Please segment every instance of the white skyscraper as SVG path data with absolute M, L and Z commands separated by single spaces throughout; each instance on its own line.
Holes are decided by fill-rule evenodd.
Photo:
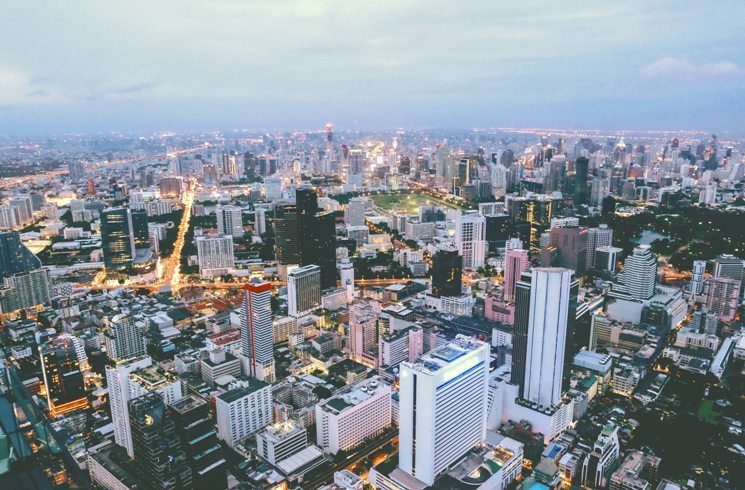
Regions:
M 350 200 L 347 209 L 347 225 L 352 226 L 365 226 L 365 215 L 367 204 L 370 201 L 366 198 L 356 197 L 351 199 Z
M 254 214 L 255 218 L 255 233 L 259 236 L 263 235 L 266 231 L 266 210 L 262 208 L 255 208 Z
M 318 308 L 321 304 L 320 268 L 316 265 L 307 265 L 307 266 L 295 268 L 288 273 L 287 280 L 288 314 L 295 317 L 305 316 L 312 311 Z
M 144 337 L 138 326 L 127 316 L 123 314 L 119 314 L 112 317 L 104 334 L 104 341 L 107 355 L 111 360 L 127 359 L 145 354 L 145 346 Z
M 215 398 L 215 408 L 218 432 L 219 438 L 224 441 L 232 448 L 241 443 L 250 435 L 257 432 L 271 423 L 273 415 L 272 406 L 272 392 L 270 384 L 254 379 L 240 381 L 228 391 L 221 394 Z
M 246 373 L 253 377 L 270 383 L 274 381 L 273 337 L 272 318 L 270 295 L 272 287 L 270 283 L 255 280 L 244 286 L 245 294 L 240 318 L 241 322 L 241 352 L 247 362 Z
M 152 365 L 152 360 L 148 355 L 118 361 L 114 366 L 107 366 L 105 369 L 110 402 L 110 407 L 116 443 L 126 449 L 129 456 L 133 457 L 133 451 L 128 403 L 130 399 L 129 374 L 137 370 Z
M 650 298 L 654 295 L 656 283 L 657 265 L 657 257 L 652 253 L 651 248 L 647 245 L 640 245 L 633 250 L 633 253 L 625 258 L 623 271 L 619 275 L 619 279 L 626 293 L 635 299 L 645 300 Z
M 525 368 L 523 398 L 541 407 L 553 407 L 561 401 L 563 372 L 572 289 L 576 287 L 573 280 L 573 271 L 562 268 L 533 268 L 530 273 L 530 291 L 527 330 L 527 342 L 525 354 Z M 519 335 L 518 319 L 516 318 L 515 334 Z M 519 283 L 517 288 L 525 288 L 525 283 Z M 518 308 L 522 306 L 522 301 L 519 301 Z
M 339 266 L 341 282 L 341 286 L 346 289 L 347 299 L 347 303 L 353 303 L 355 294 L 354 277 L 354 267 L 351 261 L 347 259 L 341 262 Z
M 229 234 L 235 237 L 242 238 L 244 233 L 242 219 L 242 208 L 235 206 L 220 206 L 218 205 L 216 209 L 217 221 L 217 226 L 219 234 Z
M 199 236 L 195 239 L 197 251 L 200 276 L 211 277 L 225 274 L 234 267 L 234 259 L 233 236 L 228 233 L 223 235 L 211 236 L 207 235 Z
M 694 260 L 693 264 L 691 281 L 690 284 L 691 288 L 691 292 L 696 295 L 699 295 L 703 293 L 704 287 L 706 265 L 706 261 L 702 260 Z
M 449 343 L 425 354 L 413 363 L 406 362 L 400 363 L 399 418 L 399 466 L 401 470 L 427 485 L 433 485 L 436 478 L 476 445 L 482 443 L 486 434 L 486 417 L 489 359 L 489 345 L 460 335 Z
M 455 236 L 455 240 L 459 253 L 463 258 L 463 268 L 476 269 L 484 265 L 488 248 L 488 244 L 485 238 L 486 221 L 485 217 L 477 213 L 468 213 L 459 216 L 456 221 Z
M 587 244 L 586 264 L 588 268 L 593 267 L 594 265 L 595 249 L 602 247 L 610 246 L 612 243 L 613 230 L 609 228 L 606 224 L 601 224 L 597 227 L 588 229 Z

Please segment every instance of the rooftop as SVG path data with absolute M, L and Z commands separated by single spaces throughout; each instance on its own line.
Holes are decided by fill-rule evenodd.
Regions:
M 325 402 L 321 407 L 325 411 L 338 414 L 350 407 L 355 406 L 367 400 L 373 396 L 381 392 L 390 393 L 390 386 L 381 380 L 377 375 L 369 379 L 363 380 L 353 385 L 346 391 L 336 395 Z
M 258 380 L 254 378 L 248 378 L 243 382 L 247 382 L 247 386 L 243 386 L 221 394 L 217 398 L 226 403 L 232 403 L 252 393 L 270 385 L 263 381 Z
M 423 355 L 414 362 L 409 364 L 414 370 L 425 373 L 433 373 L 453 362 L 459 358 L 486 345 L 484 342 L 478 341 L 459 334 L 456 338 L 445 345 L 435 349 Z

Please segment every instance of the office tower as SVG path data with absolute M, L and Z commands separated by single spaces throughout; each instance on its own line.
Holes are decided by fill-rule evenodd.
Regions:
M 7 232 L 0 232 L 0 278 L 14 274 L 34 270 L 41 267 L 41 261 L 22 243 L 19 232 L 9 231 Z
M 283 420 L 268 427 L 256 436 L 257 448 L 257 452 L 259 456 L 270 464 L 274 466 L 290 457 L 308 447 L 308 441 L 307 430 L 300 422 L 291 419 L 287 420 Z
M 586 205 L 587 203 L 587 189 L 588 173 L 589 159 L 585 157 L 577 157 L 575 165 L 575 178 L 574 201 L 575 206 Z
M 266 227 L 266 210 L 263 208 L 255 208 L 254 213 L 254 224 L 255 232 L 257 236 L 261 236 L 265 234 L 267 230 Z
M 274 378 L 272 315 L 270 296 L 272 285 L 266 282 L 254 280 L 244 286 L 244 299 L 240 317 L 241 323 L 241 353 L 247 359 L 248 365 L 247 374 L 262 381 L 273 382 Z
M 515 299 L 515 320 L 513 336 L 512 383 L 518 385 L 520 396 L 541 409 L 556 406 L 561 400 L 564 364 L 574 356 L 568 354 L 572 350 L 576 309 L 577 282 L 573 277 L 571 270 L 562 268 L 535 268 L 523 274 L 520 281 L 516 284 Z
M 741 283 L 735 279 L 722 276 L 714 276 L 708 278 L 704 285 L 703 296 L 704 306 L 717 315 L 720 320 L 728 322 L 734 320 L 736 315 L 739 302 L 741 287 Z
M 170 417 L 174 422 L 177 434 L 186 457 L 186 461 L 192 472 L 192 485 L 195 490 L 205 490 L 221 488 L 227 488 L 226 462 L 210 415 L 210 406 L 208 402 L 200 397 L 189 395 L 169 405 L 168 409 Z
M 227 274 L 230 269 L 234 268 L 234 261 L 233 236 L 229 234 L 213 236 L 205 235 L 196 237 L 195 242 L 197 247 L 197 251 L 199 270 L 200 276 L 212 277 Z
M 135 242 L 136 249 L 147 248 L 150 246 L 147 213 L 144 209 L 140 210 L 131 210 L 132 226 Z
M 433 485 L 437 477 L 474 447 L 483 442 L 486 434 L 486 417 L 489 359 L 489 345 L 458 334 L 454 340 L 425 354 L 413 362 L 402 362 L 401 367 L 399 398 L 399 469 L 427 485 Z
M 510 249 L 505 252 L 504 269 L 504 300 L 507 302 L 513 301 L 514 297 L 516 283 L 520 278 L 522 272 L 529 270 L 530 266 L 529 254 L 528 250 L 522 249 Z
M 714 260 L 714 266 L 713 275 L 716 277 L 721 277 L 730 278 L 742 283 L 743 279 L 743 260 L 730 254 L 723 254 L 718 256 Z
M 333 156 L 333 128 L 331 123 L 328 123 L 325 128 L 326 136 L 326 141 L 327 149 L 326 147 L 327 157 L 328 160 L 332 160 Z
M 365 226 L 365 215 L 367 206 L 369 199 L 361 197 L 355 197 L 350 199 L 347 208 L 347 225 L 352 226 Z
M 304 316 L 321 306 L 320 268 L 316 265 L 309 265 L 293 269 L 288 273 L 287 280 L 288 314 L 295 317 Z
M 0 311 L 5 313 L 37 306 L 50 304 L 53 296 L 53 281 L 49 269 L 38 269 L 21 273 L 17 273 L 11 276 L 3 278 L 3 289 L 0 289 Z
M 101 214 L 101 232 L 102 246 L 105 266 L 107 271 L 124 271 L 132 267 L 134 259 L 136 247 L 131 212 L 129 208 L 120 207 L 104 210 Z
M 587 254 L 586 264 L 587 268 L 593 267 L 595 263 L 595 250 L 600 247 L 610 246 L 612 243 L 613 230 L 609 228 L 606 224 L 600 224 L 599 226 L 588 230 L 587 239 Z
M 378 376 L 357 382 L 331 397 L 316 405 L 316 437 L 318 445 L 327 453 L 336 454 L 340 451 L 346 451 L 354 448 L 364 443 L 366 439 L 381 434 L 392 422 L 391 399 L 391 386 L 386 383 Z
M 181 195 L 181 179 L 174 177 L 165 177 L 160 180 L 159 185 L 158 183 L 161 197 L 168 198 L 179 198 Z
M 595 176 L 591 180 L 591 188 L 590 201 L 593 206 L 599 206 L 603 204 L 604 199 L 608 197 L 610 193 L 610 181 L 607 177 Z
M 692 274 L 690 283 L 690 287 L 691 293 L 695 295 L 699 295 L 703 293 L 705 277 L 706 267 L 706 261 L 702 260 L 694 260 L 693 263 Z
M 463 258 L 463 267 L 467 269 L 476 269 L 484 265 L 487 251 L 487 243 L 485 239 L 485 226 L 486 222 L 484 217 L 476 213 L 461 214 L 456 221 L 455 240 L 459 253 Z
M 104 339 L 107 356 L 113 360 L 126 359 L 143 355 L 146 352 L 144 335 L 134 321 L 124 314 L 119 314 L 112 317 L 108 323 L 108 327 L 104 333 Z
M 377 329 L 377 321 L 379 316 L 370 302 L 362 301 L 349 306 L 349 349 L 353 356 L 357 358 L 362 358 L 365 352 L 376 346 L 378 342 Z
M 602 246 L 595 249 L 593 268 L 598 271 L 608 272 L 614 274 L 617 269 L 617 264 L 620 256 L 623 251 L 621 248 L 609 246 Z
M 511 229 L 511 224 L 509 220 L 509 216 L 505 214 L 484 214 L 486 226 L 485 236 L 488 246 L 488 252 L 491 254 L 496 254 L 505 247 L 506 240 L 509 238 Z M 501 203 L 487 203 L 490 204 L 503 204 Z
M 707 308 L 702 308 L 704 309 L 695 311 L 691 316 L 690 326 L 696 332 L 708 335 L 716 335 L 718 327 L 718 317 L 716 313 L 708 310 Z
M 550 229 L 550 247 L 554 247 L 556 252 L 556 260 L 547 263 L 542 256 L 542 267 L 556 266 L 573 270 L 578 277 L 585 273 L 587 267 L 588 229 L 574 226 L 568 226 L 566 227 L 555 227 Z
M 432 257 L 432 267 L 431 271 L 432 285 L 432 295 L 436 297 L 447 296 L 445 297 L 460 296 L 462 293 L 462 283 L 463 257 L 454 249 L 438 250 Z
M 270 384 L 252 378 L 245 381 L 236 382 L 237 386 L 232 387 L 229 391 L 222 393 L 215 398 L 215 409 L 219 438 L 232 448 L 239 444 L 242 444 L 247 437 L 257 432 L 271 423 L 273 418 L 272 401 L 272 392 Z
M 272 202 L 281 198 L 282 196 L 282 180 L 278 177 L 268 177 L 264 179 L 264 191 L 265 201 Z
M 581 481 L 583 485 L 593 488 L 602 488 L 606 486 L 611 472 L 620 457 L 620 446 L 618 436 L 618 427 L 610 421 L 602 430 L 593 446 L 593 450 L 583 463 Z
M 132 372 L 152 365 L 152 359 L 146 355 L 119 360 L 112 366 L 106 366 L 105 370 L 109 396 L 111 416 L 114 429 L 115 442 L 124 448 L 130 457 L 134 456 L 133 452 L 129 411 L 130 392 L 129 377 Z
M 530 194 L 526 196 L 518 197 L 509 195 L 505 197 L 506 211 L 514 228 L 527 222 L 529 230 L 526 236 L 521 236 L 522 241 L 528 242 L 533 246 L 537 245 L 541 232 L 548 228 L 552 218 L 561 214 L 562 200 L 559 196 L 537 195 Z
M 85 163 L 81 161 L 73 161 L 68 164 L 68 169 L 70 178 L 74 182 L 79 182 L 83 180 L 85 176 Z
M 53 417 L 87 407 L 87 398 L 84 383 L 83 375 L 80 369 L 80 362 L 75 344 L 69 335 L 59 335 L 39 345 L 39 354 L 49 412 Z
M 625 258 L 623 270 L 619 274 L 619 280 L 623 287 L 624 292 L 635 299 L 645 300 L 651 298 L 655 292 L 657 268 L 657 258 L 652 252 L 650 247 L 646 245 L 640 245 L 633 250 L 632 254 Z
M 347 259 L 345 259 L 340 263 L 339 267 L 341 282 L 341 287 L 345 288 L 347 299 L 347 303 L 350 303 L 354 301 L 355 293 L 355 272 L 353 263 Z
M 242 209 L 237 206 L 217 206 L 216 211 L 218 232 L 221 234 L 229 234 L 237 238 L 243 238 L 244 232 L 242 218 Z
M 129 406 L 135 468 L 143 489 L 192 489 L 192 470 L 187 464 L 186 456 L 176 433 L 176 424 L 168 415 L 165 402 L 158 393 L 149 393 L 131 401 Z
M 297 222 L 297 231 L 299 239 L 299 253 L 301 266 L 314 264 L 319 266 L 321 273 L 321 289 L 336 287 L 336 247 L 335 216 L 333 212 L 319 212 L 317 194 L 313 188 L 301 187 L 296 190 Z
M 283 204 L 275 207 L 274 225 L 275 235 L 275 250 L 277 262 L 281 266 L 300 264 L 300 252 L 298 236 L 298 214 L 296 205 Z

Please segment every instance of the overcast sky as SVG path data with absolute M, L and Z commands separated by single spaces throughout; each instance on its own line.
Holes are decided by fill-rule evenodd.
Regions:
M 345 0 L 136 0 L 118 1 L 0 0 L 0 132 L 8 134 L 149 130 L 319 128 L 331 121 L 339 129 L 514 127 L 571 128 L 745 130 L 745 1 L 629 0 L 618 1 L 506 0 L 471 1 Z

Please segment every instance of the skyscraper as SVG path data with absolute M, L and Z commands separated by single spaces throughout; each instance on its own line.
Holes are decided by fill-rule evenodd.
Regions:
M 311 187 L 301 187 L 296 190 L 297 220 L 297 228 L 300 262 L 303 266 L 314 264 L 319 266 L 321 274 L 321 289 L 336 287 L 336 249 L 335 216 L 333 212 L 319 212 L 317 193 Z
M 575 206 L 578 206 L 587 204 L 587 189 L 588 173 L 589 159 L 585 157 L 577 157 L 575 165 L 575 177 L 574 200 Z
M 144 336 L 137 325 L 127 315 L 119 314 L 112 317 L 108 323 L 108 327 L 104 333 L 104 339 L 107 355 L 111 360 L 123 359 L 127 359 L 145 354 L 145 341 Z
M 298 214 L 296 205 L 286 204 L 282 204 L 275 207 L 274 223 L 275 235 L 275 250 L 277 262 L 281 266 L 291 265 L 300 263 L 300 250 L 298 240 Z
M 515 292 L 515 286 L 522 273 L 530 268 L 529 251 L 524 249 L 510 249 L 505 252 L 504 271 L 504 300 L 508 302 L 513 300 Z
M 119 360 L 112 366 L 106 366 L 105 370 L 110 403 L 111 416 L 114 427 L 115 442 L 124 448 L 130 457 L 134 457 L 129 411 L 129 403 L 131 396 L 129 382 L 129 377 L 132 372 L 152 365 L 152 360 L 147 354 L 136 357 Z
M 240 317 L 241 321 L 241 346 L 242 354 L 247 360 L 247 374 L 260 380 L 271 383 L 274 379 L 273 336 L 272 325 L 272 314 L 270 297 L 271 289 L 271 283 L 255 280 L 250 283 L 246 284 L 244 288 L 245 294 Z
M 378 326 L 377 321 L 379 316 L 370 302 L 362 301 L 349 306 L 349 348 L 352 354 L 356 358 L 363 358 L 365 353 L 378 344 Z
M 693 263 L 692 274 L 690 283 L 690 287 L 692 294 L 697 295 L 702 294 L 704 288 L 704 284 L 706 267 L 706 261 L 702 260 L 694 260 Z
M 459 216 L 456 221 L 455 236 L 455 242 L 459 253 L 463 258 L 463 267 L 469 269 L 476 269 L 484 265 L 487 252 L 487 243 L 485 239 L 485 226 L 486 224 L 484 216 L 476 213 L 467 213 Z
M 39 351 L 44 382 L 49 410 L 53 417 L 78 409 L 87 407 L 87 400 L 82 373 L 80 369 L 80 361 L 72 337 L 65 335 L 59 335 L 39 345 Z
M 244 234 L 242 219 L 242 209 L 237 206 L 217 206 L 216 210 L 217 220 L 217 226 L 219 234 L 229 234 L 237 238 L 242 238 Z
M 316 265 L 309 265 L 294 269 L 288 273 L 287 281 L 288 313 L 291 316 L 298 317 L 306 315 L 321 305 L 320 268 Z
M 233 236 L 229 234 L 224 235 L 211 236 L 205 235 L 196 237 L 195 242 L 197 246 L 197 252 L 200 275 L 210 277 L 226 274 L 234 267 L 234 261 Z
M 350 303 L 354 301 L 355 293 L 354 265 L 347 258 L 340 263 L 339 267 L 341 282 L 341 287 L 345 288 L 347 297 L 347 302 Z
M 132 435 L 134 459 L 135 467 L 143 488 L 148 489 L 192 489 L 192 469 L 187 465 L 186 456 L 181 447 L 181 443 L 176 433 L 176 426 L 173 420 L 167 414 L 165 403 L 159 393 L 149 393 L 130 401 L 129 412 Z
M 652 253 L 651 248 L 647 245 L 640 245 L 634 249 L 632 253 L 624 259 L 624 268 L 619 275 L 619 281 L 621 282 L 623 292 L 635 299 L 643 300 L 651 298 L 655 292 L 657 268 L 657 257 Z
M 555 227 L 550 229 L 550 242 L 551 246 L 556 248 L 558 258 L 555 263 L 542 263 L 543 267 L 554 266 L 562 267 L 573 270 L 577 276 L 583 275 L 587 269 L 588 229 L 575 226 L 567 226 L 563 227 Z
M 463 259 L 457 250 L 450 249 L 448 250 L 439 250 L 432 256 L 432 268 L 431 272 L 432 284 L 432 295 L 436 297 L 447 296 L 445 297 L 458 296 L 462 295 L 462 281 Z
M 613 229 L 608 228 L 607 224 L 601 224 L 597 227 L 591 228 L 588 230 L 587 241 L 587 257 L 586 264 L 587 268 L 593 267 L 595 263 L 595 251 L 597 248 L 609 246 L 612 244 Z
M 741 283 L 743 282 L 744 265 L 743 260 L 730 254 L 721 254 L 714 259 L 714 266 L 713 275 L 716 277 L 723 277 L 733 279 Z
M 3 278 L 3 289 L 0 289 L 0 311 L 7 313 L 9 312 L 41 305 L 46 305 L 50 303 L 53 296 L 53 281 L 49 269 L 39 269 L 15 274 L 8 277 Z
M 489 359 L 489 345 L 458 334 L 454 340 L 422 356 L 414 362 L 404 362 L 400 364 L 401 371 L 399 395 L 399 468 L 426 485 L 434 485 L 435 479 L 475 446 L 483 442 L 486 434 L 486 417 Z
M 513 339 L 512 382 L 520 387 L 519 392 L 521 397 L 539 407 L 547 408 L 557 405 L 561 400 L 564 366 L 567 359 L 567 349 L 572 349 L 574 316 L 576 311 L 576 300 L 577 282 L 573 277 L 571 270 L 562 268 L 535 268 L 523 274 L 516 286 L 516 306 Z
M 13 274 L 23 272 L 27 272 L 41 267 L 41 261 L 28 249 L 22 243 L 19 233 L 14 231 L 9 231 L 5 232 L 0 232 L 0 278 Z
M 347 224 L 350 226 L 365 226 L 365 216 L 367 205 L 369 199 L 361 197 L 353 197 L 349 202 L 347 208 Z
M 150 240 L 148 224 L 147 213 L 144 209 L 140 210 L 131 210 L 132 224 L 132 230 L 134 235 L 136 248 L 149 248 L 150 244 Z
M 120 207 L 104 210 L 101 214 L 101 232 L 102 246 L 105 266 L 107 271 L 124 271 L 132 267 L 134 259 L 136 247 L 131 212 L 129 208 Z

